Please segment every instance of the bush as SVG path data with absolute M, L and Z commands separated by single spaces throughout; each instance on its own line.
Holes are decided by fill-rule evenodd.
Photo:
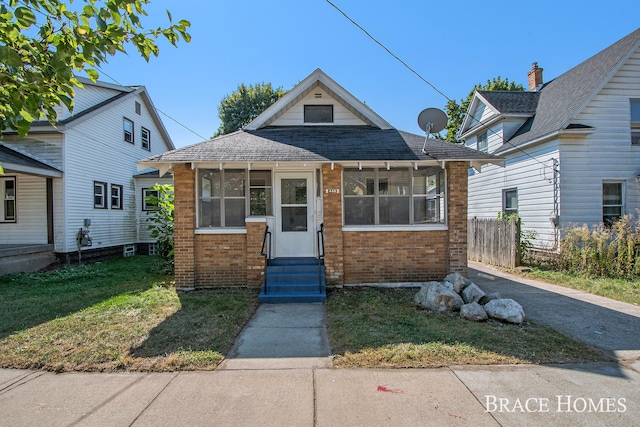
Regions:
M 160 256 L 164 259 L 168 271 L 172 271 L 174 263 L 174 186 L 167 184 L 163 185 L 157 184 L 149 189 L 157 191 L 158 196 L 152 195 L 147 196 L 146 202 L 154 206 L 152 211 L 147 212 L 148 216 L 146 221 L 150 222 L 147 229 L 151 230 L 151 237 L 157 238 L 157 242 Z
M 613 224 L 611 228 L 607 228 L 603 224 L 590 228 L 585 225 L 580 227 L 574 226 L 563 230 L 564 237 L 560 247 L 560 265 L 563 270 L 576 273 L 583 273 L 591 276 L 604 277 L 632 278 L 640 274 L 640 262 L 638 255 L 640 248 L 640 223 L 637 216 L 625 215 Z

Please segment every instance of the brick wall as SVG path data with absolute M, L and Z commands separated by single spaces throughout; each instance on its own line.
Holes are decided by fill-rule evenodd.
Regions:
M 195 227 L 195 171 L 191 169 L 190 165 L 180 165 L 173 168 L 174 174 L 174 201 L 175 205 L 174 220 L 174 246 L 175 278 L 176 288 L 192 288 L 196 286 L 195 277 L 195 237 L 194 233 Z
M 447 165 L 447 180 L 449 243 L 449 272 L 459 272 L 466 277 L 468 273 L 467 256 L 467 230 L 468 226 L 467 219 L 468 175 L 468 164 L 465 162 L 449 162 Z
M 247 247 L 245 234 L 197 234 L 195 238 L 196 270 L 195 274 L 196 284 L 199 287 L 228 286 L 247 285 Z
M 330 164 L 326 164 L 322 166 L 322 187 L 324 191 L 323 198 L 323 217 L 325 237 L 324 241 L 325 249 L 325 266 L 327 283 L 331 285 L 337 285 L 344 284 L 344 268 L 343 245 L 342 218 L 342 166 L 335 165 L 333 171 Z M 331 190 L 338 189 L 340 193 L 327 193 L 326 190 Z
M 350 284 L 408 282 L 417 282 L 435 280 L 442 280 L 447 273 L 447 231 L 428 231 L 344 232 L 344 282 Z
M 246 281 L 248 286 L 259 286 L 262 284 L 262 280 L 265 264 L 264 258 L 260 254 L 264 237 L 264 233 L 266 224 L 266 220 L 262 221 L 256 222 L 251 221 L 246 223 L 247 230 L 246 239 Z

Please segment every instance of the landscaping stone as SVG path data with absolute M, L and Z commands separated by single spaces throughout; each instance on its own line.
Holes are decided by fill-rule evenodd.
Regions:
M 495 319 L 517 324 L 521 324 L 524 320 L 525 315 L 522 306 L 512 299 L 496 299 L 490 301 L 483 306 L 489 316 Z
M 484 305 L 490 301 L 493 300 L 502 298 L 499 292 L 494 292 L 493 293 L 487 294 L 481 298 L 478 302 L 479 304 Z
M 465 303 L 478 302 L 486 294 L 476 285 L 472 283 L 463 289 L 460 294 L 462 298 Z
M 480 321 L 487 320 L 488 316 L 484 308 L 479 304 L 475 302 L 462 305 L 460 309 L 460 316 L 464 319 L 472 321 Z
M 472 283 L 466 278 L 458 272 L 447 275 L 444 279 L 445 282 L 449 282 L 453 285 L 453 289 L 456 293 L 460 294 L 460 292 L 468 285 Z
M 418 304 L 432 311 L 439 312 L 458 311 L 464 303 L 461 297 L 451 289 L 440 282 L 427 282 L 414 297 L 414 301 Z

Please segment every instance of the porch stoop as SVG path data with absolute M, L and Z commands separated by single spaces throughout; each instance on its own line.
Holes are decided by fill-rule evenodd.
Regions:
M 259 299 L 262 303 L 291 303 L 324 302 L 326 298 L 326 290 L 325 267 L 322 259 L 319 274 L 318 259 L 314 258 L 277 258 L 272 260 L 266 270 L 266 289 L 263 283 Z

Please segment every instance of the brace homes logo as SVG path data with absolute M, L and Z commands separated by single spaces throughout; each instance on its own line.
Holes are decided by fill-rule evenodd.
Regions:
M 626 398 L 602 397 L 601 398 L 577 397 L 570 395 L 557 395 L 553 398 L 545 397 L 531 397 L 524 399 L 517 398 L 513 399 L 491 395 L 485 395 L 485 404 L 486 412 L 511 413 L 544 413 L 548 412 L 567 413 L 623 413 L 627 411 Z

